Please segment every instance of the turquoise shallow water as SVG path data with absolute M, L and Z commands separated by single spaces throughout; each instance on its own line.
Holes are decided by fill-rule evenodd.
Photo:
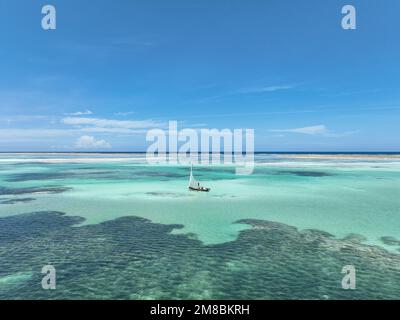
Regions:
M 1 198 L 35 198 L 33 201 L 8 203 L 0 205 L 0 216 L 45 210 L 61 211 L 69 215 L 79 215 L 85 218 L 87 223 L 97 223 L 123 216 L 140 216 L 159 223 L 182 223 L 185 227 L 178 232 L 195 233 L 203 243 L 218 243 L 234 240 L 242 228 L 233 224 L 236 220 L 254 218 L 286 223 L 301 228 L 314 228 L 329 232 L 339 237 L 352 233 L 363 234 L 369 242 L 379 244 L 379 238 L 388 235 L 400 238 L 400 159 L 300 159 L 281 156 L 263 155 L 256 156 L 256 166 L 253 174 L 248 176 L 237 176 L 232 166 L 202 166 L 195 168 L 196 177 L 212 189 L 211 193 L 194 193 L 187 190 L 188 168 L 184 166 L 148 166 L 142 154 L 130 157 L 112 156 L 82 156 L 75 158 L 60 156 L 14 156 L 7 162 L 1 162 L 0 186 L 15 189 L 53 186 L 71 189 L 65 192 L 50 194 L 45 192 L 32 195 L 28 193 L 22 196 L 5 195 Z
M 246 176 L 235 175 L 234 167 L 226 165 L 195 166 L 195 176 L 211 189 L 211 193 L 199 193 L 187 191 L 189 167 L 177 165 L 148 165 L 142 155 L 45 155 L 9 154 L 0 156 L 0 217 L 3 224 L 12 225 L 17 217 L 24 217 L 22 228 L 25 236 L 33 236 L 32 243 L 36 243 L 36 227 L 32 227 L 32 235 L 29 231 L 29 220 L 34 218 L 22 214 L 47 211 L 43 221 L 54 219 L 54 212 L 66 213 L 64 217 L 81 217 L 69 224 L 62 220 L 62 227 L 43 236 L 46 240 L 73 232 L 72 244 L 76 242 L 75 253 L 82 255 L 87 234 L 92 233 L 101 238 L 112 237 L 113 227 L 119 229 L 127 223 L 124 219 L 131 216 L 132 232 L 136 232 L 141 217 L 152 221 L 155 225 L 144 224 L 146 230 L 154 235 L 145 234 L 156 242 L 165 241 L 172 244 L 165 250 L 173 252 L 174 241 L 184 241 L 176 252 L 184 265 L 191 261 L 188 255 L 193 256 L 190 241 L 195 241 L 197 253 L 207 261 L 203 267 L 197 262 L 186 270 L 170 261 L 171 267 L 194 272 L 197 278 L 189 280 L 184 273 L 174 293 L 160 288 L 161 278 L 153 283 L 154 289 L 127 287 L 123 293 L 115 289 L 114 295 L 103 294 L 99 285 L 106 280 L 94 277 L 91 281 L 96 293 L 90 298 L 108 298 L 112 297 L 131 298 L 176 298 L 185 297 L 216 298 L 231 297 L 222 293 L 229 292 L 230 288 L 219 288 L 221 278 L 246 275 L 251 278 L 263 274 L 261 261 L 253 261 L 255 257 L 238 252 L 231 262 L 222 250 L 230 243 L 229 251 L 240 250 L 252 240 L 252 248 L 265 245 L 265 241 L 280 244 L 279 239 L 267 232 L 252 234 L 257 228 L 268 229 L 260 221 L 278 222 L 278 228 L 289 251 L 283 255 L 291 261 L 296 257 L 286 257 L 292 246 L 302 246 L 300 250 L 310 251 L 308 242 L 296 244 L 291 240 L 294 234 L 304 240 L 294 229 L 287 232 L 287 225 L 299 230 L 312 229 L 331 234 L 338 240 L 317 239 L 324 243 L 329 242 L 329 248 L 340 246 L 346 237 L 362 239 L 364 244 L 359 243 L 352 249 L 363 265 L 371 259 L 382 256 L 397 263 L 400 234 L 400 158 L 395 156 L 348 156 L 312 157 L 304 155 L 257 155 L 254 174 Z M 30 264 L 35 265 L 40 263 L 29 255 L 26 248 L 11 235 L 0 253 L 4 259 L 11 247 L 19 254 L 11 259 L 20 268 L 10 266 L 1 270 L 0 293 L 4 297 L 34 297 L 41 294 L 31 290 L 28 284 L 36 278 Z M 274 292 L 265 292 L 250 281 L 247 288 L 242 291 L 243 298 L 274 298 Z M 133 259 L 127 252 L 127 256 L 118 256 L 114 258 L 126 268 L 134 270 L 146 263 L 139 258 Z M 337 266 L 343 257 L 330 254 L 318 247 L 316 250 L 326 258 L 327 268 Z M 69 249 L 56 242 L 53 254 L 61 254 L 63 258 L 51 257 L 64 265 L 67 259 L 62 253 Z M 226 264 L 217 280 L 209 273 L 212 265 L 218 265 L 220 259 Z M 386 249 L 362 256 L 366 245 L 374 245 Z M 323 298 L 323 291 L 302 297 L 299 290 L 292 298 Z M 190 293 L 196 281 L 204 282 L 203 291 Z M 66 289 L 61 298 L 85 297 Z M 317 270 L 310 256 L 304 272 Z M 157 249 L 151 247 L 151 259 L 163 259 Z M 286 265 L 288 273 L 282 280 L 294 279 L 297 274 L 290 272 L 291 266 Z M 281 297 L 290 297 L 290 284 L 285 284 Z M 162 226 L 178 225 L 165 233 L 156 230 Z M 99 260 L 104 258 L 96 248 L 100 243 L 92 243 L 94 255 L 97 251 Z M 102 244 L 116 250 L 119 241 Z M 116 273 L 115 265 L 105 263 L 104 268 Z M 385 286 L 386 298 L 395 293 Z M 124 227 L 120 239 L 130 237 Z M 267 269 L 277 268 L 278 258 L 276 262 L 271 262 Z M 272 255 L 273 249 L 268 245 L 265 254 Z M 25 287 L 19 296 L 15 288 Z M 327 279 L 326 291 L 333 284 Z M 332 296 L 347 298 L 331 291 Z M 306 281 L 299 286 L 307 287 Z M 0 229 L 6 227 L 0 223 Z M 154 269 L 149 266 L 148 272 Z

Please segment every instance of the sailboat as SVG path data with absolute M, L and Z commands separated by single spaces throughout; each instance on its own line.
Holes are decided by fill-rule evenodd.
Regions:
M 201 186 L 199 182 L 196 181 L 193 175 L 193 165 L 191 165 L 190 177 L 189 184 L 189 190 L 196 191 L 205 192 L 209 192 L 210 190 L 210 188 L 208 188 Z

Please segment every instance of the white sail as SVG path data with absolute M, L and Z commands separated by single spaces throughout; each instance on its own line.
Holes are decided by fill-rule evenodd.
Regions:
M 199 188 L 199 183 L 194 179 L 193 174 L 193 169 L 191 165 L 190 179 L 189 182 L 189 188 L 193 188 L 195 189 Z
M 210 190 L 210 188 L 206 188 L 200 185 L 200 183 L 196 181 L 193 175 L 193 166 L 191 165 L 190 177 L 189 184 L 189 189 L 199 191 L 205 192 L 209 192 Z

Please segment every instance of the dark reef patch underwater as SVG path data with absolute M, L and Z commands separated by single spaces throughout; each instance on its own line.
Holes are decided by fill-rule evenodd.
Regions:
M 241 231 L 237 240 L 217 245 L 205 245 L 189 235 L 171 234 L 171 231 L 182 226 L 156 224 L 142 218 L 126 217 L 93 225 L 75 226 L 84 220 L 79 217 L 71 217 L 59 212 L 40 212 L 0 218 L 0 299 L 7 299 L 398 299 L 400 295 L 400 255 L 389 252 L 381 248 L 364 244 L 355 236 L 340 240 L 324 232 L 313 230 L 300 231 L 284 224 L 254 220 L 243 220 L 239 222 L 249 224 L 254 228 Z M 57 272 L 57 289 L 48 291 L 41 289 L 42 267 L 48 264 L 55 265 Z M 341 289 L 342 267 L 351 264 L 357 268 L 357 290 L 345 290 Z
M 46 187 L 39 187 L 17 188 L 10 188 L 0 187 L 0 196 L 7 195 L 11 195 L 16 196 L 30 194 L 39 194 L 43 193 L 52 194 L 56 194 L 65 192 L 71 190 L 71 188 L 65 187 L 50 186 Z

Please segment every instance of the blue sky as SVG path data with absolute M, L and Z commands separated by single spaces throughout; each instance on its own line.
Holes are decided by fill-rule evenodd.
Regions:
M 400 5 L 399 0 L 337 1 L 304 0 L 300 1 L 273 0 L 225 1 L 100 0 L 96 1 L 60 0 L 39 1 L 33 0 L 0 0 L 0 151 L 57 151 L 80 150 L 135 151 L 146 150 L 145 134 L 148 129 L 162 127 L 170 120 L 177 120 L 180 128 L 254 128 L 256 151 L 400 151 L 400 44 L 398 40 Z M 51 3 L 57 8 L 57 30 L 45 31 L 41 28 L 41 7 Z M 342 30 L 341 25 L 341 8 L 347 3 L 357 8 L 357 30 Z

